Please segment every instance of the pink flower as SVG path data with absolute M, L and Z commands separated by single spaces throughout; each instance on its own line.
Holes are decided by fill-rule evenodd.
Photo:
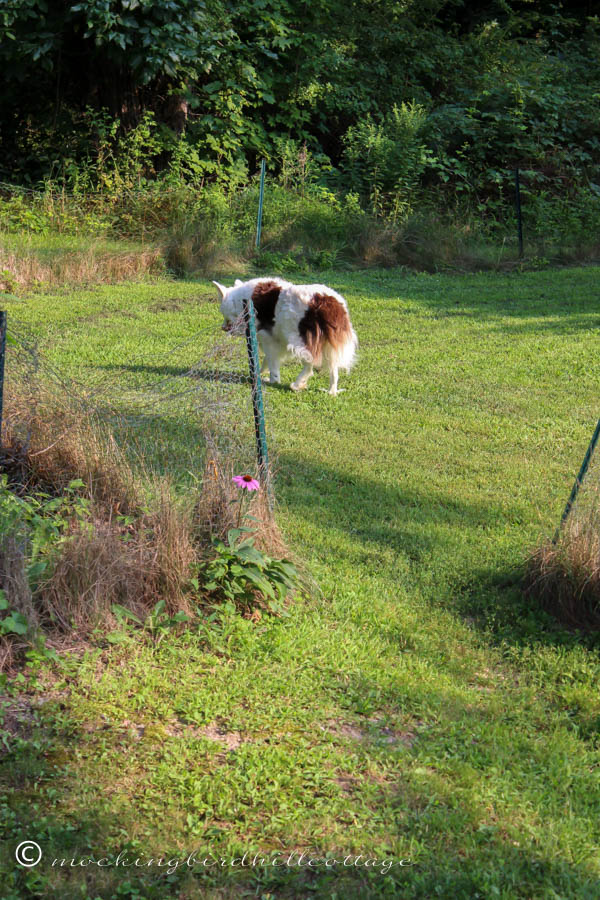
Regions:
M 248 491 L 254 491 L 259 490 L 260 485 L 259 482 L 250 475 L 245 474 L 243 475 L 237 475 L 232 478 L 232 481 L 239 487 Z

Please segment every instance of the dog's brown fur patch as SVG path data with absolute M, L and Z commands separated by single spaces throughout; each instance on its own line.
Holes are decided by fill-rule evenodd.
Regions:
M 300 321 L 298 327 L 300 335 L 305 345 L 312 356 L 314 364 L 319 367 L 322 363 L 323 348 L 325 343 L 329 343 L 334 349 L 341 348 L 351 335 L 350 320 L 346 309 L 336 298 L 330 295 L 316 293 L 313 297 L 306 312 Z
M 281 291 L 281 287 L 273 281 L 264 281 L 258 283 L 255 287 L 252 294 L 252 299 L 256 314 L 257 326 L 257 330 L 265 330 L 270 331 L 274 325 L 275 309 Z

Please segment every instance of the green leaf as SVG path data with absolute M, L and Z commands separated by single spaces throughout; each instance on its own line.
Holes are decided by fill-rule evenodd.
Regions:
M 156 619 L 163 611 L 165 607 L 165 599 L 160 599 L 155 605 L 152 611 L 151 616 Z
M 173 616 L 171 621 L 178 623 L 189 622 L 191 618 L 183 612 L 179 611 Z
M 5 634 L 13 633 L 15 634 L 22 635 L 26 634 L 29 629 L 29 624 L 25 616 L 18 612 L 12 612 L 10 615 L 0 621 L 0 627 Z
M 127 633 L 123 631 L 114 631 L 106 634 L 106 639 L 109 643 L 114 644 L 122 643 L 128 639 Z
M 244 527 L 238 527 L 240 528 L 230 529 L 227 535 L 229 547 L 234 549 L 235 543 L 242 534 L 252 533 L 250 528 Z
M 247 569 L 245 574 L 248 580 L 250 581 L 266 596 L 276 599 L 275 591 L 270 583 L 261 573 L 251 569 Z
M 131 611 L 124 607 L 119 604 L 114 604 L 111 606 L 111 610 L 118 620 L 122 621 L 127 619 L 133 621 L 137 624 L 141 626 L 143 624 L 139 618 Z
M 252 562 L 261 567 L 265 565 L 265 557 L 251 544 L 245 544 L 237 548 L 237 556 L 248 562 Z

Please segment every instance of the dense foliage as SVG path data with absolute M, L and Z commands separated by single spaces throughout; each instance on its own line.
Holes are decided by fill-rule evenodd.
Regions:
M 123 142 L 144 134 L 145 178 L 171 171 L 202 184 L 215 179 L 233 185 L 245 182 L 262 154 L 280 171 L 291 146 L 300 160 L 306 144 L 314 165 L 312 179 L 337 194 L 356 194 L 363 209 L 396 219 L 411 207 L 417 188 L 440 193 L 442 203 L 461 197 L 493 218 L 509 202 L 514 166 L 521 167 L 523 184 L 542 204 L 549 198 L 577 201 L 600 194 L 600 72 L 596 65 L 600 41 L 600 20 L 587 0 L 571 3 L 524 0 L 368 0 L 359 2 L 275 0 L 171 0 L 159 4 L 146 0 L 94 0 L 72 3 L 61 0 L 11 0 L 0 8 L 0 56 L 4 77 L 0 93 L 0 180 L 33 185 L 49 178 L 73 185 L 102 180 L 110 155 L 123 154 Z

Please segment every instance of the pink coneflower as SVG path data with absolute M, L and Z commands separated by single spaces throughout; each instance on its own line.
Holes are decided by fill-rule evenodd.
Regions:
M 239 487 L 248 491 L 254 491 L 259 490 L 260 485 L 259 482 L 250 475 L 245 474 L 243 475 L 239 475 L 233 476 L 232 481 Z

